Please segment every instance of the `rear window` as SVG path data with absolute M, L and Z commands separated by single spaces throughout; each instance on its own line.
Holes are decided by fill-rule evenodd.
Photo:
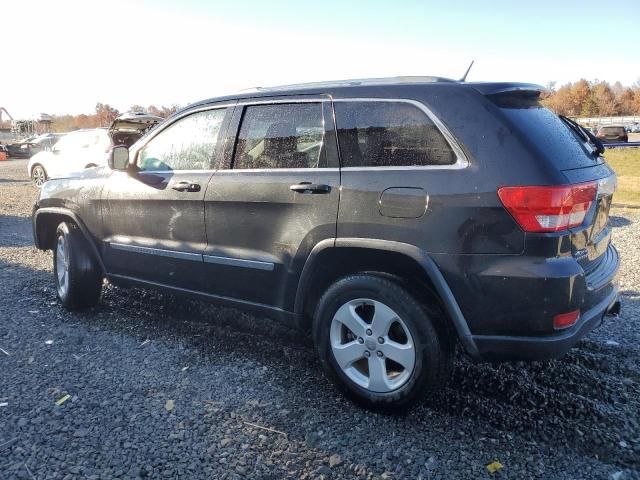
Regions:
M 540 104 L 537 95 L 521 93 L 488 96 L 499 108 L 516 130 L 527 137 L 531 143 L 539 147 L 545 154 L 561 170 L 565 170 L 592 166 L 602 161 L 591 156 L 589 146 L 555 114 Z
M 380 167 L 448 165 L 456 163 L 456 155 L 440 131 L 423 111 L 414 105 L 403 102 L 371 101 L 335 102 L 336 123 L 342 163 L 342 167 Z

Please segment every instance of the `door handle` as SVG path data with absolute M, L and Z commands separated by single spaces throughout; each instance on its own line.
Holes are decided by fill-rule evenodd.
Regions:
M 330 192 L 332 188 L 328 185 L 322 184 L 314 184 L 310 182 L 302 182 L 299 184 L 291 185 L 290 188 L 292 191 L 303 194 L 325 194 Z
M 201 190 L 201 186 L 198 184 L 187 181 L 182 181 L 173 185 L 171 188 L 177 191 L 182 192 L 198 192 Z

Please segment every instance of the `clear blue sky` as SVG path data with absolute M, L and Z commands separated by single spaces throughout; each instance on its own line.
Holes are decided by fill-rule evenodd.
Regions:
M 640 79 L 640 0 L 594 1 L 473 1 L 326 1 L 317 2 L 221 0 L 143 1 L 106 0 L 81 2 L 76 0 L 3 1 L 3 31 L 5 40 L 21 37 L 27 51 L 46 50 L 56 55 L 39 57 L 36 69 L 27 74 L 4 75 L 0 82 L 0 104 L 22 115 L 43 112 L 54 113 L 90 111 L 98 100 L 125 109 L 132 104 L 180 104 L 252 86 L 370 76 L 419 75 L 460 76 L 472 58 L 476 61 L 469 80 L 508 80 L 541 83 L 599 79 L 631 85 Z

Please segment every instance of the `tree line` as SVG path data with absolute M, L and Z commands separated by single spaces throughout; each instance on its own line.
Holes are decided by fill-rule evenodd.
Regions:
M 91 114 L 65 115 L 52 115 L 51 132 L 67 132 L 79 129 L 90 128 L 107 127 L 122 113 L 108 104 L 96 103 L 95 112 Z M 165 106 L 159 106 L 151 105 L 145 108 L 139 105 L 134 105 L 129 108 L 130 112 L 143 112 L 165 118 L 172 114 L 179 108 L 177 105 Z
M 624 87 L 620 82 L 616 82 L 612 85 L 605 81 L 589 81 L 582 79 L 576 82 L 567 84 L 556 89 L 555 81 L 547 85 L 548 92 L 543 95 L 542 103 L 556 113 L 569 116 L 587 117 L 640 115 L 640 81 L 630 87 Z

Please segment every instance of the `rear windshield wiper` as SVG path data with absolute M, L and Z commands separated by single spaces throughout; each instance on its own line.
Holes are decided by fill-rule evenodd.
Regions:
M 602 155 L 605 151 L 604 146 L 600 140 L 595 137 L 592 133 L 580 125 L 576 122 L 565 116 L 559 114 L 559 118 L 581 138 L 586 142 L 594 146 L 592 153 L 597 156 Z

